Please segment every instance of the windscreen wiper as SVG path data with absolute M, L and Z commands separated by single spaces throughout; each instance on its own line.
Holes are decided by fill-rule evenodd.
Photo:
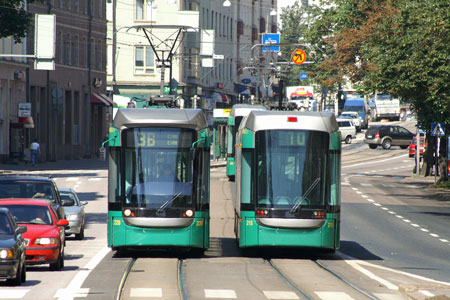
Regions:
M 174 194 L 172 198 L 168 200 L 164 203 L 158 208 L 157 213 L 162 213 L 169 205 L 170 204 L 177 198 L 181 195 L 181 192 Z
M 290 212 L 293 213 L 297 212 L 301 204 L 309 195 L 317 185 L 320 181 L 320 178 L 317 178 L 311 185 L 308 189 L 296 202 L 291 209 Z

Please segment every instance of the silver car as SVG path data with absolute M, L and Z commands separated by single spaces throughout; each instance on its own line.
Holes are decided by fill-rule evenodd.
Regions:
M 85 217 L 85 213 L 84 206 L 89 203 L 86 201 L 80 201 L 75 191 L 70 188 L 59 188 L 60 195 L 65 213 L 66 214 L 66 218 L 69 222 L 69 226 L 66 227 L 65 231 L 66 235 L 75 234 L 75 238 L 79 240 L 84 239 Z

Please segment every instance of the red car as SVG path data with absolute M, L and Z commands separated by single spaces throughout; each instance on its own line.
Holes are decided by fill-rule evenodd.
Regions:
M 416 137 L 413 137 L 410 143 L 409 148 L 409 157 L 413 157 L 415 156 L 416 148 L 417 148 L 416 141 Z M 421 136 L 420 139 L 420 155 L 422 156 L 424 152 L 425 144 L 425 137 Z
M 0 201 L 0 207 L 6 207 L 11 211 L 15 218 L 18 225 L 27 227 L 27 231 L 23 235 L 25 243 L 26 261 L 26 265 L 50 264 L 50 270 L 57 271 L 64 267 L 64 252 L 65 238 L 64 227 L 70 223 L 64 219 L 58 219 L 56 211 L 50 202 L 45 200 L 29 199 L 4 199 Z

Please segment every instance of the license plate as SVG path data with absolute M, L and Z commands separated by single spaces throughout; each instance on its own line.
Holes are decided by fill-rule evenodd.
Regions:
M 368 135 L 367 138 L 372 138 L 372 136 L 370 135 Z

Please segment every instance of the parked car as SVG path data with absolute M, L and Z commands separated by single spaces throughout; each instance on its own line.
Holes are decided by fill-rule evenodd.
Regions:
M 346 142 L 345 143 L 349 145 L 356 136 L 356 129 L 354 125 L 353 124 L 351 119 L 337 119 L 339 130 L 341 133 L 341 140 Z
M 63 207 L 65 211 L 66 217 L 69 222 L 69 226 L 65 230 L 66 235 L 74 234 L 76 239 L 81 240 L 84 238 L 85 218 L 85 213 L 84 206 L 89 203 L 86 201 L 80 201 L 77 194 L 73 189 L 69 188 L 60 187 L 59 190 L 61 198 L 63 202 Z
M 56 184 L 52 178 L 41 176 L 17 175 L 0 175 L 0 199 L 5 198 L 21 198 L 45 199 L 50 201 L 54 206 L 60 219 L 65 219 L 65 214 L 62 205 L 62 201 L 58 190 Z
M 416 152 L 417 146 L 416 139 L 417 141 L 417 136 L 414 136 L 411 141 L 409 147 L 409 157 L 414 157 Z M 421 132 L 420 135 L 420 155 L 422 156 L 424 152 L 425 146 L 425 141 L 426 143 L 425 137 L 425 133 Z
M 372 149 L 374 149 L 381 145 L 385 149 L 389 149 L 393 146 L 400 146 L 400 148 L 404 149 L 408 148 L 411 140 L 415 135 L 404 127 L 396 125 L 377 125 L 369 127 L 365 134 L 364 141 Z
M 18 226 L 12 214 L 8 208 L 0 207 L 0 279 L 6 279 L 6 284 L 17 286 L 26 281 L 26 273 L 25 250 L 23 234 L 27 231 L 27 228 L 23 226 Z
M 26 265 L 50 264 L 50 270 L 57 271 L 64 267 L 64 252 L 65 238 L 64 227 L 70 223 L 64 219 L 59 219 L 53 205 L 48 200 L 28 199 L 1 199 L 0 206 L 8 208 L 12 213 L 20 226 L 26 226 L 27 230 L 23 235 L 25 243 L 26 257 Z
M 357 112 L 353 112 L 347 111 L 349 112 L 344 112 L 337 118 L 340 119 L 351 119 L 356 128 L 357 133 L 358 132 L 361 132 L 362 124 L 361 119 Z

